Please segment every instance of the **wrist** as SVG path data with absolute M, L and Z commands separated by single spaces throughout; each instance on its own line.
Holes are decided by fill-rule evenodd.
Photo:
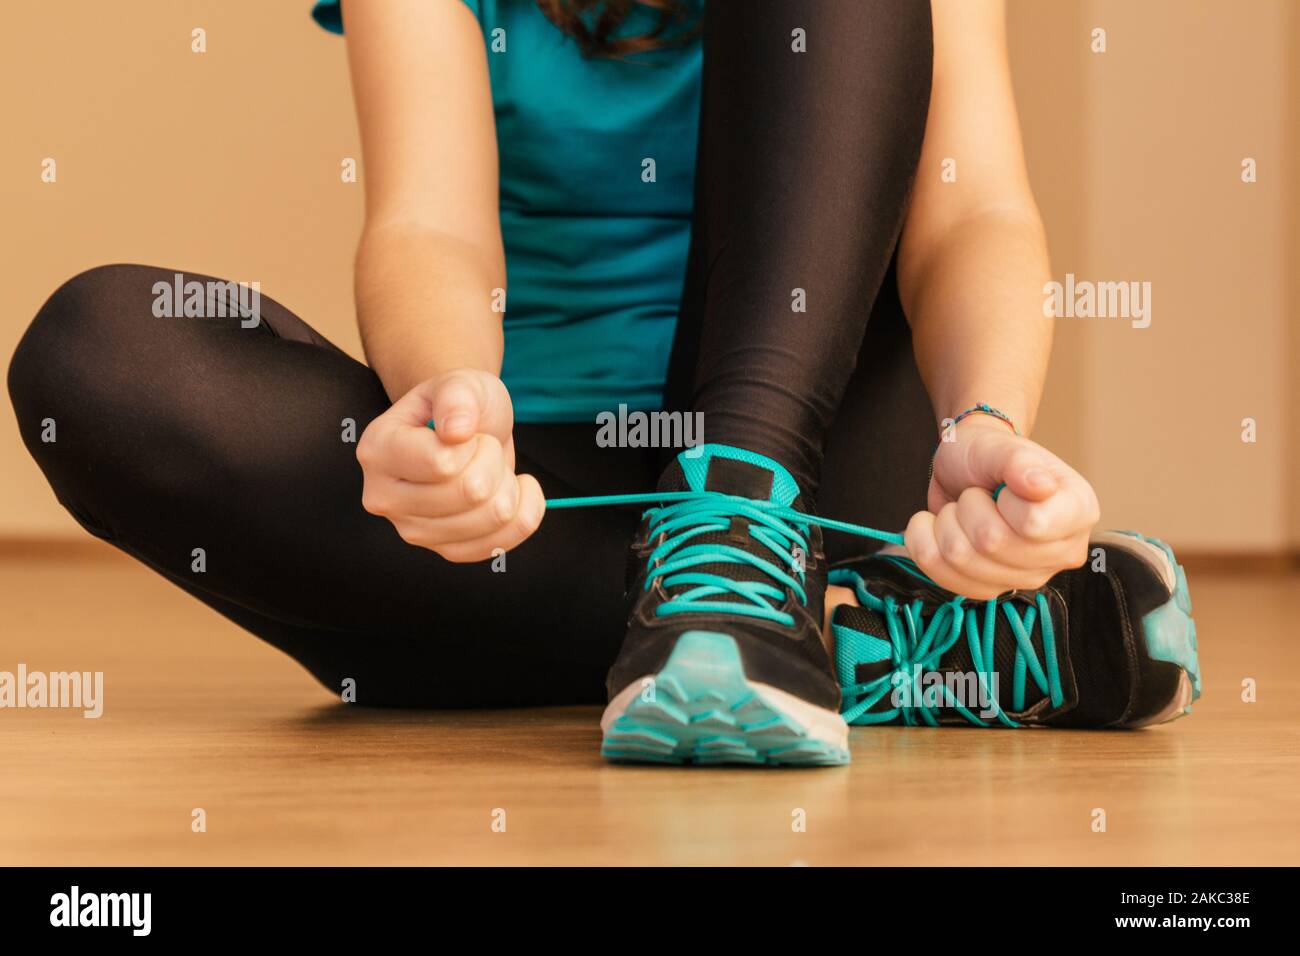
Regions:
M 417 386 L 440 379 L 454 372 L 466 371 L 500 377 L 500 352 L 496 352 L 495 361 L 491 349 L 477 349 L 464 343 L 444 343 L 445 348 L 439 349 L 435 340 L 423 338 L 417 342 L 390 342 L 387 348 L 369 348 L 367 352 L 372 367 L 380 377 L 391 400 L 395 402 Z
M 940 431 L 955 420 L 960 422 L 1004 419 L 1009 421 L 1011 429 L 1026 437 L 1030 432 L 1035 420 L 1036 402 L 1032 398 L 1007 389 L 992 389 L 987 392 L 971 395 L 964 390 L 956 397 L 948 395 L 933 403 Z
M 950 421 L 943 433 L 962 434 L 974 434 L 986 431 L 1009 435 L 1016 435 L 1020 434 L 1018 430 L 1013 423 L 993 416 L 981 414 L 974 414 L 954 424 Z
M 985 402 L 976 402 L 940 422 L 940 438 L 931 459 L 930 476 L 934 477 L 936 464 L 946 445 L 954 445 L 964 436 L 978 437 L 982 432 L 1020 436 L 1021 431 L 1009 415 Z
M 942 419 L 939 424 L 940 432 L 940 443 L 955 441 L 958 425 L 963 426 L 963 432 L 974 431 L 981 428 L 1004 429 L 1018 435 L 1022 434 L 1015 418 L 1006 412 L 985 402 L 973 402 L 969 405 L 962 406 L 962 410 Z

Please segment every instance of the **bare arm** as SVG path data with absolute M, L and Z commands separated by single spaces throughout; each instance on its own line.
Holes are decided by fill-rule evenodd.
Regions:
M 917 360 L 939 423 L 983 401 L 1002 410 L 1027 434 L 1033 425 L 1046 376 L 1053 328 L 1042 312 L 1042 289 L 1051 272 L 1043 227 L 1028 183 L 1006 49 L 1004 0 L 932 0 L 935 57 L 931 106 L 912 203 L 900 245 L 898 267 L 899 293 L 912 327 Z M 1012 588 L 1036 588 L 1061 569 L 1077 566 L 1086 555 L 1088 536 L 1099 515 L 1095 493 L 1083 477 L 1055 455 L 990 416 L 978 415 L 963 420 L 938 447 L 928 494 L 928 510 L 913 516 L 905 535 L 908 552 L 930 577 L 954 592 L 985 599 Z M 955 182 L 940 175 L 946 161 L 955 161 Z M 991 494 L 1004 485 L 996 502 Z
M 512 402 L 499 376 L 503 352 L 502 313 L 493 310 L 494 297 L 505 287 L 505 267 L 498 208 L 498 178 L 494 115 L 484 47 L 478 22 L 460 0 L 347 0 L 345 18 L 350 66 L 365 159 L 366 221 L 356 260 L 356 310 L 367 357 L 395 404 L 368 424 L 356 448 L 364 478 L 362 507 L 389 520 L 403 539 L 455 561 L 476 561 L 516 546 L 537 528 L 546 508 L 540 487 L 532 476 L 515 474 Z
M 460 0 L 348 0 L 346 7 L 347 48 L 365 161 L 366 222 L 357 253 L 355 278 L 358 319 L 368 360 L 395 401 L 417 384 L 452 369 L 471 368 L 499 374 L 503 349 L 501 314 L 492 310 L 493 290 L 505 288 L 505 266 L 498 213 L 497 143 L 486 57 L 478 22 Z
M 1027 434 L 1033 423 L 1046 374 L 1053 329 L 1041 313 L 1042 287 L 1051 274 L 1045 235 L 1027 177 L 1007 55 L 1003 0 L 933 0 L 935 60 L 932 100 L 912 204 L 900 246 L 898 277 L 901 298 L 913 330 L 917 359 L 939 421 L 983 401 L 1003 409 Z M 955 160 L 956 182 L 943 182 L 940 173 L 945 159 Z

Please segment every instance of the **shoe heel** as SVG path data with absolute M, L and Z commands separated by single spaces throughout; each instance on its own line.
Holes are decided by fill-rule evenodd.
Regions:
M 1167 564 L 1163 570 L 1166 581 L 1173 580 L 1171 597 L 1166 603 L 1147 613 L 1141 623 L 1147 652 L 1152 659 L 1173 663 L 1182 669 L 1186 678 L 1185 686 L 1180 688 L 1180 694 L 1167 711 L 1150 722 L 1157 723 L 1175 719 L 1191 712 L 1191 704 L 1201 696 L 1201 682 L 1195 621 L 1192 616 L 1192 602 L 1184 568 L 1177 561 L 1172 548 L 1159 539 L 1128 531 L 1120 533 L 1142 542 L 1159 553 Z

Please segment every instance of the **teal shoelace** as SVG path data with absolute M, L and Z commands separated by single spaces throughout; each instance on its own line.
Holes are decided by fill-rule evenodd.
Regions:
M 994 678 L 994 637 L 999 611 L 1006 617 L 1016 641 L 1011 710 L 1023 711 L 1028 678 L 1058 708 L 1064 701 L 1048 599 L 1040 592 L 1023 614 L 1008 600 L 995 598 L 975 605 L 958 596 L 932 609 L 927 622 L 922 600 L 901 604 L 891 596 L 879 597 L 868 590 L 861 576 L 851 570 L 832 573 L 832 583 L 852 587 L 861 605 L 883 616 L 889 635 L 889 648 L 870 648 L 877 655 L 887 650 L 893 666 L 890 672 L 861 684 L 842 683 L 842 693 L 847 706 L 842 715 L 848 723 L 887 723 L 901 717 L 906 724 L 938 726 L 938 706 L 926 703 L 924 676 L 938 670 L 940 659 L 965 635 L 983 706 L 979 709 L 1008 727 L 1019 726 L 1003 709 Z M 837 665 L 841 675 L 852 673 L 865 648 L 854 644 L 880 642 L 879 638 L 837 627 Z M 991 725 L 960 700 L 948 683 L 935 681 L 931 686 L 942 693 L 943 702 L 976 726 L 986 727 Z M 907 691 L 905 698 L 912 703 L 871 713 L 872 707 L 897 688 Z M 926 581 L 930 580 L 906 558 L 887 555 L 885 559 Z M 1035 625 L 1041 628 L 1044 660 L 1039 659 L 1031 641 Z
M 774 604 L 784 600 L 787 587 L 806 605 L 805 573 L 794 557 L 796 548 L 807 554 L 809 528 L 814 525 L 902 545 L 901 535 L 808 514 L 783 505 L 709 491 L 686 491 L 548 499 L 547 509 L 644 504 L 656 504 L 642 515 L 649 520 L 649 537 L 665 536 L 651 553 L 645 586 L 648 590 L 659 579 L 666 590 L 684 587 L 656 609 L 656 616 L 702 611 L 744 615 L 793 626 L 793 617 Z M 702 535 L 728 532 L 735 517 L 748 521 L 750 535 L 772 553 L 771 558 L 730 545 L 714 542 L 693 542 Z M 696 568 L 718 564 L 747 565 L 763 573 L 760 580 L 742 581 Z M 733 595 L 743 600 L 716 600 L 723 595 Z

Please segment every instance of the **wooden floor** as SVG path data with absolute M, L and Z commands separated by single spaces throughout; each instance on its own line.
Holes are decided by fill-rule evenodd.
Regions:
M 1296 576 L 1192 576 L 1206 692 L 1194 715 L 1167 727 L 1136 733 L 854 729 L 850 768 L 781 771 L 610 767 L 598 760 L 598 710 L 586 708 L 481 713 L 373 712 L 337 703 L 297 666 L 125 559 L 107 550 L 75 557 L 48 554 L 0 557 L 0 670 L 104 670 L 105 715 L 94 721 L 64 710 L 0 710 L 0 864 L 833 864 L 1298 864 L 1300 701 Z M 1244 678 L 1257 681 L 1258 703 L 1241 702 Z M 206 811 L 207 832 L 191 832 L 192 809 Z M 1107 832 L 1092 832 L 1093 808 L 1105 809 Z M 497 810 L 504 810 L 505 833 L 492 830 Z M 807 832 L 794 832 L 801 809 Z

